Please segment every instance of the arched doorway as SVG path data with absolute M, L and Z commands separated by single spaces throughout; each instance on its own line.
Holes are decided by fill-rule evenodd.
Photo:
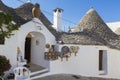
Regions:
M 25 39 L 24 48 L 24 58 L 28 61 L 26 62 L 30 64 L 28 64 L 29 66 L 29 70 L 31 70 L 31 72 L 41 71 L 42 70 L 46 70 L 47 71 L 49 67 L 49 62 L 44 59 L 45 48 L 46 40 L 46 39 L 43 33 L 34 31 L 31 32 L 30 32 L 26 35 Z
M 33 35 L 29 34 L 26 36 L 25 43 L 25 58 L 27 61 L 27 63 L 30 63 L 31 61 L 31 40 L 32 36 Z
M 25 44 L 24 51 L 25 49 L 24 53 L 25 51 L 24 56 L 25 60 L 26 59 L 28 63 L 36 64 L 46 68 L 50 67 L 49 66 L 49 61 L 46 61 L 44 58 L 45 48 L 46 40 L 44 34 L 43 34 L 39 32 L 33 32 L 35 31 L 31 32 L 30 32 L 26 35 Z

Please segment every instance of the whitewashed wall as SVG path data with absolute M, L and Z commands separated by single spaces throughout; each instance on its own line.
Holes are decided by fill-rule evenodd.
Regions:
M 19 33 L 19 41 L 17 42 L 20 42 L 19 45 L 24 53 L 24 50 L 25 39 L 28 33 L 31 33 L 33 35 L 31 49 L 31 60 L 34 60 L 31 62 L 33 62 L 39 65 L 49 68 L 49 61 L 44 60 L 45 45 L 47 43 L 54 44 L 56 43 L 55 38 L 48 30 L 42 23 L 41 21 L 37 19 L 32 19 L 34 20 L 27 23 L 26 24 L 21 26 Z M 41 40 L 39 41 L 40 43 L 37 47 L 35 43 L 36 39 Z M 43 30 L 40 30 L 40 26 L 41 28 Z M 24 39 L 24 40 L 20 40 L 23 39 Z
M 119 28 L 120 28 L 120 22 L 108 22 L 110 23 L 106 23 L 110 29 L 114 32 Z
M 45 49 L 44 44 L 45 46 L 45 41 L 46 41 L 44 36 L 42 34 L 38 33 L 34 33 L 35 36 L 36 34 L 36 36 L 32 38 L 31 51 L 31 61 L 32 63 L 40 65 L 44 67 L 48 67 L 49 66 L 49 62 L 45 60 L 44 59 L 44 55 Z M 37 44 L 36 45 L 36 40 L 39 40 L 39 43 Z
M 26 36 L 29 34 L 27 33 L 32 33 L 33 37 L 32 42 L 32 49 L 30 50 L 33 50 L 31 54 L 32 54 L 31 58 L 33 61 L 34 63 L 35 61 L 34 57 L 35 59 L 36 57 L 36 62 L 38 62 L 38 59 L 40 63 L 37 63 L 45 67 L 48 67 L 49 69 L 49 61 L 47 61 L 43 60 L 44 56 L 42 55 L 45 53 L 43 53 L 45 50 L 45 44 L 47 43 L 54 44 L 56 43 L 55 38 L 49 31 L 42 23 L 39 19 L 34 19 L 30 21 L 23 25 L 22 24 L 18 31 L 16 31 L 14 37 L 13 35 L 10 39 L 6 39 L 5 45 L 0 45 L 0 55 L 4 55 L 5 56 L 9 59 L 10 59 L 10 61 L 12 65 L 12 66 L 16 66 L 17 64 L 17 47 L 19 46 L 21 49 L 23 57 L 24 57 L 25 42 Z M 35 45 L 34 46 L 34 41 L 39 38 L 41 38 L 43 39 L 40 39 L 40 45 L 39 46 L 39 47 Z M 40 31 L 40 26 L 43 29 L 41 30 Z M 39 59 L 37 58 L 38 56 L 38 54 L 40 58 Z M 41 40 L 45 40 L 43 41 L 41 41 Z M 35 34 L 36 33 L 38 34 Z M 40 48 L 41 47 L 43 48 Z
M 10 38 L 6 38 L 5 41 L 5 45 L 0 45 L 0 55 L 3 55 L 7 57 L 7 59 L 9 59 L 12 66 L 15 66 L 17 62 L 17 57 L 16 59 L 17 53 L 17 44 L 18 46 L 17 39 L 17 31 L 15 31 L 12 33 L 16 35 L 11 36 Z
M 86 76 L 101 77 L 115 78 L 119 78 L 120 80 L 120 51 L 112 49 L 102 46 L 89 46 L 79 45 L 80 48 L 78 53 L 77 56 L 72 55 L 67 62 L 66 60 L 61 61 L 60 59 L 55 61 L 51 61 L 50 66 L 50 73 L 48 74 L 56 74 L 63 73 L 74 74 Z M 107 73 L 105 74 L 101 74 L 101 71 L 99 71 L 99 50 L 107 50 Z M 60 49 L 63 45 L 60 45 L 59 48 Z M 70 46 L 72 45 L 67 45 Z
M 41 22 L 40 20 L 36 19 L 33 20 L 36 22 L 31 21 L 25 24 L 20 27 L 19 31 L 14 31 L 15 35 L 10 38 L 11 39 L 6 39 L 5 44 L 6 45 L 0 45 L 0 55 L 5 55 L 10 61 L 13 67 L 14 66 L 15 66 L 17 62 L 17 47 L 18 45 L 21 49 L 23 55 L 24 57 L 24 51 L 25 39 L 28 33 L 30 33 L 34 36 L 32 39 L 32 44 L 31 55 L 32 53 L 31 60 L 35 63 L 36 61 L 36 63 L 45 67 L 49 68 L 49 64 L 50 66 L 50 73 L 48 74 L 54 74 L 65 73 L 81 75 L 85 76 L 102 77 L 119 78 L 120 80 L 120 51 L 101 46 L 89 46 L 79 45 L 80 48 L 78 53 L 77 56 L 72 55 L 67 62 L 65 59 L 62 62 L 60 59 L 55 61 L 49 61 L 51 62 L 44 60 L 44 58 L 45 44 L 47 43 L 52 44 L 56 44 L 55 38 Z M 103 75 L 100 75 L 101 72 L 98 69 L 99 60 L 98 57 L 99 50 L 107 50 L 107 74 Z M 40 39 L 40 43 L 37 47 L 35 44 L 35 41 L 38 39 Z M 59 50 L 60 50 L 63 45 L 58 45 Z M 41 26 L 42 30 L 41 29 L 40 31 L 38 26 Z M 36 23 L 35 22 L 41 23 L 41 25 Z M 72 45 L 68 45 L 66 46 L 70 46 Z

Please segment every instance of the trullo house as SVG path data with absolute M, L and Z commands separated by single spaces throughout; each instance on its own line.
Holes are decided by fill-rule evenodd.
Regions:
M 54 15 L 53 20 L 54 18 L 54 23 L 52 24 L 45 16 L 41 11 L 40 18 L 36 18 L 32 16 L 32 9 L 34 5 L 31 3 L 26 3 L 15 9 L 8 7 L 0 0 L 0 11 L 10 14 L 13 18 L 14 21 L 19 25 L 19 29 L 13 32 L 14 35 L 9 38 L 5 38 L 5 42 L 4 44 L 0 44 L 0 55 L 4 55 L 5 56 L 9 59 L 12 66 L 11 70 L 18 66 L 19 65 L 28 65 L 31 71 L 31 78 L 35 79 L 35 78 L 46 75 L 55 74 L 65 73 L 68 74 L 75 74 L 85 76 L 99 77 L 112 78 L 116 78 L 120 79 L 120 37 L 109 28 L 96 11 L 92 8 L 89 9 L 85 14 L 76 27 L 70 30 L 70 32 L 63 32 L 62 29 L 62 14 L 63 10 L 61 8 L 57 8 L 53 10 Z M 17 47 L 21 51 L 21 55 L 24 60 L 26 60 L 26 62 L 20 63 L 17 59 L 18 52 Z

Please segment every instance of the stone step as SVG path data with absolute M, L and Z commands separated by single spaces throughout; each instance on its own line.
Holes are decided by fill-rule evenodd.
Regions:
M 33 80 L 40 76 L 41 75 L 46 73 L 50 71 L 48 69 L 44 69 L 42 70 L 30 73 L 30 76 L 31 80 Z

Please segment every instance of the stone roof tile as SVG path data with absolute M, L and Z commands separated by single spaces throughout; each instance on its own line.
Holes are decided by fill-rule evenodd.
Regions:
M 74 31 L 76 32 L 72 33 L 64 33 L 60 36 L 63 36 L 61 37 L 64 44 L 76 44 L 91 45 L 102 45 L 107 46 L 111 48 L 120 49 L 120 37 L 113 32 L 112 31 L 105 23 L 95 10 L 92 7 L 83 17 L 78 24 L 77 27 L 73 28 L 75 29 Z M 84 30 L 82 32 L 78 32 L 82 29 Z
M 32 20 L 33 16 L 32 15 L 32 9 L 34 5 L 31 3 L 26 3 L 15 9 L 9 7 L 3 4 L 4 3 L 0 0 L 0 10 L 2 10 L 2 11 L 7 13 L 11 15 L 13 17 L 14 21 L 20 25 L 21 25 L 31 20 Z M 57 35 L 58 32 L 52 27 L 52 23 L 47 19 L 45 15 L 41 12 L 41 14 L 40 18 L 39 18 L 42 22 L 54 36 L 58 36 Z

